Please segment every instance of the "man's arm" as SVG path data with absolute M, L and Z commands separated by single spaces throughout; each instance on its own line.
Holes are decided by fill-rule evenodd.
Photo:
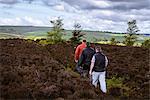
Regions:
M 79 45 L 76 49 L 75 54 L 75 59 L 74 57 L 76 63 L 79 59 L 79 52 L 80 48 Z
M 84 49 L 80 57 L 79 58 L 78 65 L 81 66 L 85 58 L 84 55 Z
M 91 62 L 89 74 L 90 74 L 91 76 L 92 72 L 95 62 L 95 56 L 93 56 Z
M 108 59 L 105 55 L 105 67 L 109 66 L 108 65 Z

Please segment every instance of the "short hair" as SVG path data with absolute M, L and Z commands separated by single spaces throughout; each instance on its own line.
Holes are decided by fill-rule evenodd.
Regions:
M 90 42 L 88 42 L 86 43 L 87 47 L 90 47 L 91 46 Z
M 100 52 L 102 51 L 101 47 L 100 46 L 96 46 L 95 49 Z
M 86 42 L 86 40 L 83 40 L 83 42 Z

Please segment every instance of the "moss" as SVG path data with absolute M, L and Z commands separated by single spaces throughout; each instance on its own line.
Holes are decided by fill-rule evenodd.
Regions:
M 107 81 L 107 83 L 108 93 L 115 96 L 119 96 L 122 97 L 123 96 L 128 97 L 130 93 L 130 88 L 124 84 L 123 85 L 124 78 L 120 77 L 116 78 L 118 77 L 114 76 L 110 79 L 105 80 Z
M 77 73 L 72 70 L 72 69 L 68 67 L 64 69 L 66 70 L 66 71 L 70 73 L 72 77 L 80 77 L 80 74 Z

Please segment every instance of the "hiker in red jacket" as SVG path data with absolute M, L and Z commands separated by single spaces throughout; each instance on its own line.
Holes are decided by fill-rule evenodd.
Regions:
M 83 39 L 82 44 L 78 45 L 75 52 L 75 62 L 77 63 L 82 52 L 85 47 L 86 49 L 86 40 L 84 40 Z
M 86 40 L 84 40 L 83 39 L 82 44 L 78 45 L 75 52 L 75 59 L 74 57 L 76 64 L 75 71 L 76 71 L 81 74 L 82 73 L 82 69 L 81 69 L 79 65 L 78 67 L 78 61 L 80 57 L 80 55 L 81 55 L 84 48 L 86 48 Z

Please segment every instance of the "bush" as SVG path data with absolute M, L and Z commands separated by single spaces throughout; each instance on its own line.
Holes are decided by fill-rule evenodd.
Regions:
M 52 43 L 50 43 L 46 40 L 40 40 L 38 43 L 42 45 L 50 44 Z
M 133 46 L 136 41 L 137 41 L 137 37 L 136 36 L 132 34 L 127 34 L 129 35 L 125 36 L 124 35 L 125 39 L 123 42 L 126 46 Z
M 144 41 L 141 46 L 146 48 L 150 48 L 150 39 L 148 39 Z
M 108 89 L 112 87 L 122 87 L 123 83 L 123 78 L 119 77 L 120 78 L 112 77 L 111 79 L 107 79 L 107 85 Z
M 117 40 L 116 42 L 115 38 L 111 38 L 110 43 L 112 45 L 116 45 L 117 44 Z
M 102 40 L 107 42 L 108 40 L 105 38 Z
M 120 77 L 116 78 L 118 77 L 114 76 L 110 79 L 107 79 L 106 81 L 107 83 L 108 93 L 115 96 L 124 96 L 128 97 L 130 92 L 130 88 L 128 87 L 124 84 L 123 83 L 124 79 Z

